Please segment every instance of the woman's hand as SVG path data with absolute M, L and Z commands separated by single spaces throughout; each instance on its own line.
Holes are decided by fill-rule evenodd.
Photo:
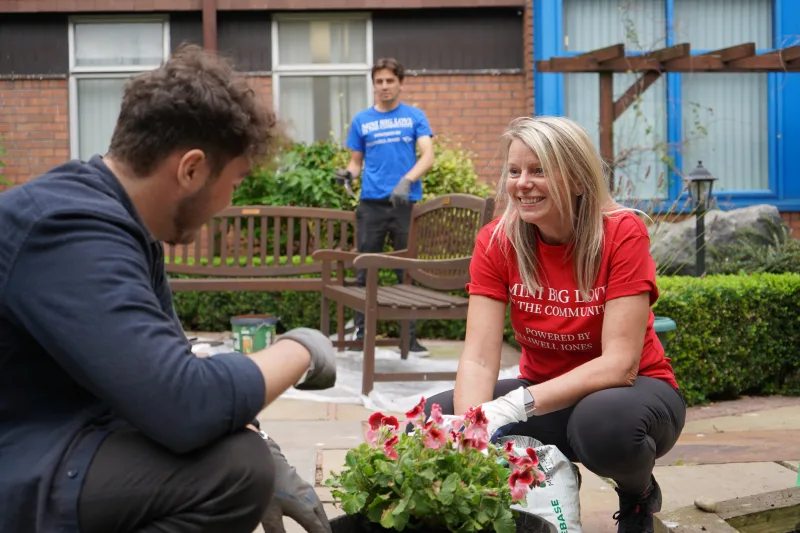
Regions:
M 507 304 L 502 301 L 483 296 L 473 295 L 469 297 L 469 303 L 464 350 L 460 358 L 454 393 L 454 409 L 456 415 L 460 415 L 470 408 L 492 400 L 496 383 L 499 375 L 501 353 Z
M 481 404 L 482 410 L 486 416 L 488 421 L 488 426 L 487 430 L 490 442 L 494 442 L 499 438 L 505 435 L 512 425 L 521 422 L 525 422 L 528 418 L 525 409 L 524 389 L 522 386 L 494 400 Z

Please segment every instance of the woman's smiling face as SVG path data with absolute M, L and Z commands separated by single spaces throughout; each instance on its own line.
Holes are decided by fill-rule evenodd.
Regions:
M 510 200 L 516 208 L 520 217 L 524 222 L 536 225 L 543 241 L 548 244 L 561 244 L 567 242 L 572 234 L 572 223 L 561 214 L 556 199 L 552 197 L 550 187 L 555 183 L 563 183 L 561 173 L 549 177 L 545 176 L 540 160 L 521 140 L 514 139 L 509 148 L 507 165 L 508 169 L 506 188 Z M 562 187 L 562 197 L 567 193 Z

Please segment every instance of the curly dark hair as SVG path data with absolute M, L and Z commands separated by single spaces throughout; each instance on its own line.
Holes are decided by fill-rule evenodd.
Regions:
M 139 176 L 147 176 L 169 155 L 179 149 L 201 149 L 207 154 L 214 176 L 218 175 L 231 159 L 242 156 L 249 156 L 258 159 L 269 154 L 277 140 L 277 122 L 275 114 L 248 84 L 244 75 L 236 72 L 230 62 L 217 54 L 203 49 L 196 45 L 182 45 L 157 69 L 140 74 L 128 82 L 125 89 L 120 111 L 110 144 L 109 155 L 128 165 Z

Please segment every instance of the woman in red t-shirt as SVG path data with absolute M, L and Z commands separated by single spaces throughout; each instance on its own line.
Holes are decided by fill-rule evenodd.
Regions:
M 530 436 L 559 448 L 565 455 L 600 476 L 612 478 L 619 487 L 618 531 L 653 532 L 652 513 L 661 510 L 661 492 L 652 474 L 655 459 L 670 451 L 683 429 L 686 410 L 668 358 L 653 328 L 654 316 L 650 308 L 658 296 L 647 228 L 636 213 L 615 203 L 608 191 L 601 159 L 585 131 L 570 119 L 538 116 L 514 120 L 502 137 L 504 162 L 499 188 L 505 209 L 501 217 L 483 228 L 478 236 L 471 265 L 470 298 L 464 351 L 460 359 L 455 389 L 430 398 L 426 405 L 439 404 L 445 413 L 458 414 L 480 404 L 489 419 L 490 435 L 514 434 Z M 508 306 L 515 335 L 522 348 L 519 379 L 497 381 L 505 319 Z

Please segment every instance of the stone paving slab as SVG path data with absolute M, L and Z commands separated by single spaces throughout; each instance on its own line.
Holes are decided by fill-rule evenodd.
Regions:
M 671 510 L 691 505 L 699 498 L 721 501 L 795 486 L 797 474 L 791 470 L 772 462 L 751 462 L 726 464 L 675 466 L 656 466 L 654 474 L 662 490 L 663 501 L 662 510 Z
M 586 533 L 616 533 L 617 529 L 613 515 L 618 509 L 618 497 L 612 486 L 582 465 L 578 464 L 582 478 L 580 493 L 581 516 L 582 530 Z
M 741 431 L 794 430 L 800 430 L 800 406 L 788 406 L 774 409 L 750 412 L 729 416 L 718 417 L 710 419 L 691 421 L 686 423 L 683 433 L 707 433 Z
M 325 403 L 319 402 L 302 401 L 278 398 L 258 415 L 259 421 L 264 420 L 300 421 L 327 420 L 333 419 L 331 416 L 331 406 Z
M 783 431 L 740 431 L 713 433 L 683 434 L 673 449 L 664 456 L 657 460 L 656 464 L 662 466 L 688 464 L 740 463 L 758 461 L 784 461 L 796 464 L 800 459 L 800 430 L 787 430 Z

